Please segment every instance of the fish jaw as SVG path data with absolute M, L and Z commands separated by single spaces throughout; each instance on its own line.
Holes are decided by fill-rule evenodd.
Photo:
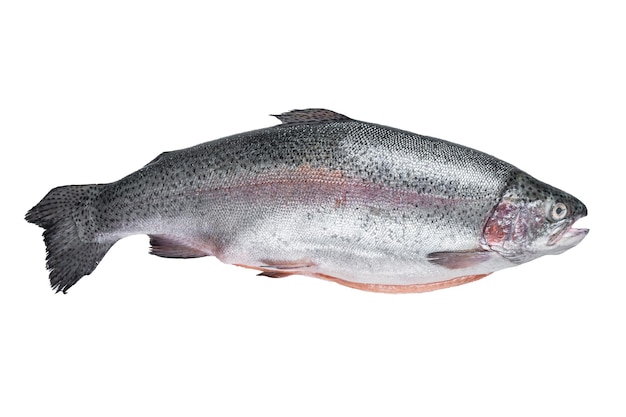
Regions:
M 560 254 L 572 248 L 577 245 L 587 236 L 589 229 L 583 228 L 573 228 L 575 221 L 568 225 L 559 233 L 554 235 L 548 240 L 548 244 L 555 247 L 551 254 Z

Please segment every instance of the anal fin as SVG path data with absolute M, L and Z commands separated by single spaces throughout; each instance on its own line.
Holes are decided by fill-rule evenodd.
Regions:
M 212 252 L 208 246 L 198 245 L 190 240 L 174 236 L 164 235 L 149 235 L 150 239 L 151 251 L 150 253 L 157 256 L 169 258 L 195 258 L 207 256 L 211 256 Z

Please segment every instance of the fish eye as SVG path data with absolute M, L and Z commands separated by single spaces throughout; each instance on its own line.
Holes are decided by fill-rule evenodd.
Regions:
M 567 207 L 564 203 L 558 202 L 553 205 L 553 206 L 551 210 L 551 218 L 556 221 L 564 219 L 567 215 L 568 213 L 568 209 Z

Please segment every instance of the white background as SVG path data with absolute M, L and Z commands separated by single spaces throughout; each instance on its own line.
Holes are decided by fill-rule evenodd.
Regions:
M 182 2 L 101 1 L 3 2 L 0 8 L 0 137 L 2 141 L 2 264 L 0 300 L 0 414 L 6 416 L 217 415 L 327 416 L 478 415 L 563 415 L 626 416 L 625 274 L 623 265 L 625 98 L 624 15 L 615 2 L 440 2 L 429 6 L 396 2 Z M 585 201 L 590 215 L 579 224 L 592 230 L 586 239 L 572 251 L 499 272 L 478 282 L 433 293 L 406 295 L 369 294 L 312 278 L 269 279 L 213 259 L 173 260 L 149 256 L 146 236 L 133 236 L 117 243 L 96 270 L 64 295 L 49 291 L 41 229 L 22 220 L 25 213 L 56 185 L 111 182 L 136 170 L 161 153 L 235 133 L 277 124 L 268 114 L 306 107 L 326 107 L 356 118 L 446 139 L 488 152 Z

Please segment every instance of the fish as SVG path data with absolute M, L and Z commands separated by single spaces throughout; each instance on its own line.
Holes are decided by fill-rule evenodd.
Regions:
M 163 153 L 137 171 L 113 183 L 63 186 L 52 189 L 24 218 L 43 228 L 51 288 L 64 293 L 84 276 L 92 273 L 112 246 L 123 237 L 140 234 L 149 236 L 151 254 L 166 258 L 191 258 L 214 256 L 222 262 L 256 270 L 262 276 L 277 278 L 298 275 L 320 278 L 361 290 L 386 293 L 409 293 L 431 291 L 473 282 L 501 269 L 517 266 L 545 255 L 560 254 L 581 242 L 590 230 L 572 227 L 577 220 L 587 215 L 587 206 L 571 195 L 538 180 L 510 164 L 485 153 L 455 143 L 373 123 L 359 121 L 326 109 L 299 109 L 275 115 L 281 124 L 218 139 L 185 149 Z

